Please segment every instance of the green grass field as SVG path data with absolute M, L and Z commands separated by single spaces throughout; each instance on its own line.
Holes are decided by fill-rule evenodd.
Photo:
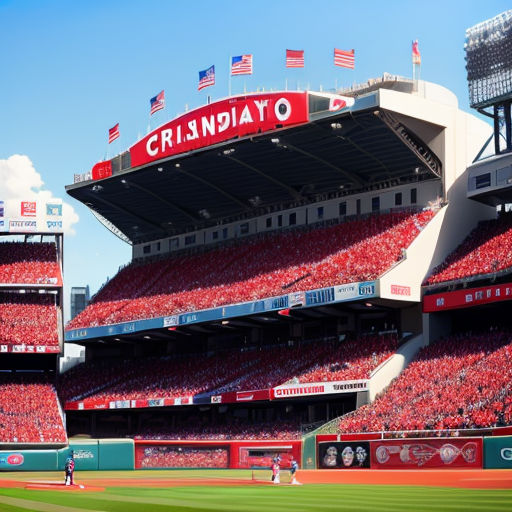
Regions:
M 474 490 L 430 487 L 361 485 L 338 485 L 312 484 L 299 487 L 250 484 L 246 486 L 189 486 L 164 488 L 106 487 L 105 492 L 66 492 L 29 490 L 17 488 L 0 488 L 0 510 L 8 512 L 24 512 L 28 511 L 59 512 L 108 511 L 118 512 L 209 511 L 255 512 L 364 511 L 491 511 L 502 512 L 512 509 L 512 490 Z M 206 475 L 212 477 L 212 473 L 199 471 L 185 472 L 173 472 L 176 477 Z M 87 478 L 93 477 L 96 485 L 102 485 L 103 473 L 87 474 Z M 159 471 L 147 471 L 141 477 L 160 478 L 164 475 Z M 220 472 L 216 476 L 239 478 L 240 473 Z M 51 479 L 48 474 L 38 473 L 37 480 Z M 29 480 L 30 476 L 25 474 L 23 478 Z M 0 474 L 1 478 L 6 478 L 6 474 Z

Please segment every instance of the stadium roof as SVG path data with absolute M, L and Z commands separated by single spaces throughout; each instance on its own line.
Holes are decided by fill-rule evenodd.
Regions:
M 304 204 L 325 196 L 369 190 L 377 184 L 407 179 L 419 172 L 435 177 L 441 176 L 441 164 L 425 143 L 393 113 L 379 108 L 379 95 L 378 91 L 356 99 L 353 107 L 336 112 L 315 109 L 315 93 L 309 93 L 309 120 L 304 124 L 229 140 L 132 168 L 128 152 L 112 160 L 113 174 L 107 178 L 77 183 L 66 187 L 68 194 L 85 204 L 111 230 L 130 243 L 140 243 L 167 237 L 240 218 L 260 215 L 270 208 Z

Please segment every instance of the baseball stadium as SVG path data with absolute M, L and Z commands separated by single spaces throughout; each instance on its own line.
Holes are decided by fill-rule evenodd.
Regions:
M 233 95 L 190 110 L 156 128 L 115 157 L 98 162 L 90 171 L 75 175 L 65 193 L 87 207 L 100 224 L 131 247 L 132 260 L 102 286 L 82 311 L 64 326 L 62 203 L 23 202 L 1 209 L 0 276 L 0 511 L 263 510 L 512 510 L 512 264 L 512 10 L 467 29 L 465 50 L 471 114 L 459 109 L 457 96 L 439 84 L 387 74 L 346 89 L 256 92 Z M 62 358 L 67 343 L 81 346 L 83 356 Z

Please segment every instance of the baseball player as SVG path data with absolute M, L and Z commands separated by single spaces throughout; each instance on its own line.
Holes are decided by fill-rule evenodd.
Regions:
M 279 462 L 280 458 L 276 456 L 273 460 L 272 469 L 272 480 L 274 484 L 280 484 L 280 467 Z
M 291 465 L 290 469 L 291 479 L 290 483 L 293 485 L 300 485 L 300 484 L 296 479 L 296 473 L 298 469 L 298 463 L 292 456 L 291 461 Z
M 70 485 L 74 485 L 73 477 L 75 468 L 74 453 L 75 452 L 71 451 L 70 454 L 66 460 L 64 470 L 65 468 L 65 485 L 69 486 Z

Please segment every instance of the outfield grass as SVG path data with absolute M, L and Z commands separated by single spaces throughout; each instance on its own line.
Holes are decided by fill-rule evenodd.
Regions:
M 73 512 L 96 511 L 129 512 L 150 511 L 154 512 L 175 511 L 277 512 L 348 511 L 354 512 L 421 511 L 491 511 L 502 512 L 512 509 L 512 491 L 478 490 L 426 487 L 359 485 L 335 485 L 313 484 L 300 487 L 261 485 L 219 487 L 197 486 L 157 488 L 107 487 L 105 492 L 77 492 L 39 491 L 16 488 L 0 488 L 0 510 L 7 512 L 25 512 L 29 510 L 48 512 Z

